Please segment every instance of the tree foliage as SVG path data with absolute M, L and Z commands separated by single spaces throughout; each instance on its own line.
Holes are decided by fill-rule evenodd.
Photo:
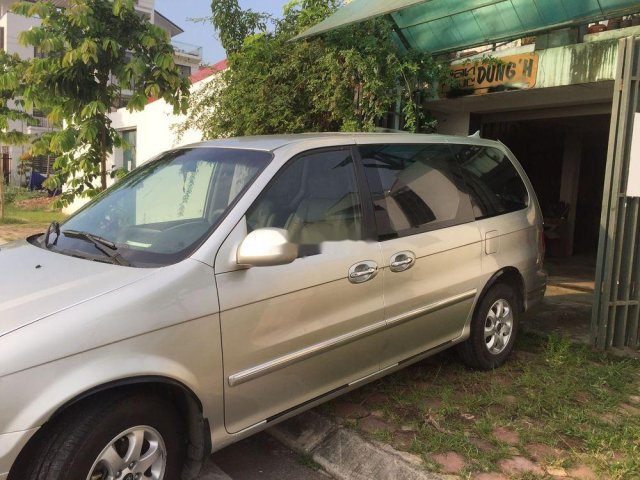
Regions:
M 284 8 L 283 19 L 272 19 L 271 28 L 267 28 L 265 15 L 239 10 L 237 0 L 214 0 L 212 4 L 214 25 L 227 50 L 229 67 L 220 77 L 192 96 L 189 114 L 183 129 L 200 128 L 207 138 L 256 134 L 293 133 L 309 131 L 371 131 L 378 120 L 401 105 L 404 129 L 411 131 L 426 131 L 433 125 L 424 118 L 421 100 L 430 94 L 434 84 L 449 77 L 446 69 L 427 54 L 403 50 L 388 18 L 382 18 L 351 26 L 308 40 L 293 40 L 296 35 L 326 18 L 342 4 L 337 0 L 293 0 Z
M 11 55 L 0 49 L 0 142 L 4 145 L 18 145 L 30 143 L 31 139 L 23 130 L 22 125 L 31 125 L 36 123 L 31 115 L 24 110 L 21 98 L 25 87 L 22 74 L 27 64 L 16 55 Z M 2 161 L 0 158 L 0 219 L 4 218 L 4 188 L 5 173 L 3 169 Z
M 57 157 L 54 164 L 55 176 L 47 180 L 49 188 L 65 187 L 61 200 L 62 205 L 70 203 L 76 195 L 93 196 L 107 186 L 106 156 L 123 143 L 121 138 L 112 126 L 108 115 L 121 99 L 124 90 L 130 94 L 126 106 L 131 111 L 144 109 L 149 97 L 164 98 L 178 112 L 186 111 L 189 88 L 188 80 L 182 77 L 173 60 L 173 51 L 168 34 L 135 11 L 134 0 L 69 0 L 66 8 L 62 9 L 47 0 L 33 2 L 19 2 L 12 7 L 14 12 L 23 16 L 41 18 L 41 24 L 21 33 L 19 39 L 22 44 L 33 46 L 39 54 L 27 63 L 23 77 L 26 86 L 23 93 L 24 103 L 27 110 L 34 107 L 47 112 L 50 121 L 63 125 L 62 129 L 43 135 L 34 144 L 34 153 L 52 152 Z

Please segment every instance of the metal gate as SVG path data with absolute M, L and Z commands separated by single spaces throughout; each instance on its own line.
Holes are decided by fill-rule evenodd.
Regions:
M 639 323 L 640 313 L 640 199 L 626 196 L 630 160 L 633 125 L 635 113 L 640 111 L 640 40 L 632 38 L 620 39 L 617 70 L 614 89 L 610 132 L 600 228 L 594 301 L 591 326 L 592 341 L 595 346 L 602 349 L 613 347 L 629 347 L 636 348 L 640 346 Z

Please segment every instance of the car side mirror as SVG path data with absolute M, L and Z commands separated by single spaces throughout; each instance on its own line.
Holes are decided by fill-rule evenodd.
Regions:
M 288 264 L 294 261 L 298 256 L 298 246 L 290 241 L 286 230 L 274 228 L 262 228 L 249 233 L 241 243 L 237 251 L 236 260 L 239 265 L 260 266 L 272 266 Z

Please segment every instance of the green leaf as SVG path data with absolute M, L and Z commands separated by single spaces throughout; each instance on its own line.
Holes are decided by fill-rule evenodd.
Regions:
M 55 154 L 56 185 L 66 185 L 62 202 L 72 201 L 76 194 L 94 195 L 103 185 L 93 183 L 100 178 L 101 160 L 120 144 L 108 116 L 111 107 L 119 101 L 122 90 L 130 90 L 132 94 L 127 106 L 133 110 L 141 110 L 148 104 L 148 96 L 165 99 L 173 106 L 182 105 L 189 93 L 173 62 L 173 50 L 167 34 L 137 12 L 133 0 L 68 0 L 66 9 L 59 9 L 48 1 L 40 0 L 33 2 L 18 2 L 13 8 L 14 12 L 27 16 L 38 16 L 42 23 L 19 35 L 23 45 L 31 45 L 47 55 L 43 58 L 34 58 L 24 62 L 0 51 L 0 128 L 10 125 L 9 120 L 18 118 L 31 124 L 33 120 L 18 108 L 30 111 L 34 106 L 46 113 L 49 120 L 61 126 L 61 130 L 45 133 L 31 140 L 31 149 L 39 154 Z M 2 131 L 0 136 L 13 141 L 25 140 L 12 131 Z M 15 107 L 10 109 L 6 99 L 18 98 Z

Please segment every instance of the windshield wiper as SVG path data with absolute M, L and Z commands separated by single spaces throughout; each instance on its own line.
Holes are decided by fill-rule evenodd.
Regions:
M 65 230 L 61 232 L 67 237 L 84 240 L 92 244 L 100 251 L 119 265 L 124 266 L 130 266 L 130 264 L 121 254 L 117 252 L 117 247 L 115 243 L 93 234 L 86 232 L 71 230 Z
M 53 245 L 55 246 L 57 242 L 60 235 L 60 226 L 57 221 L 53 221 L 48 227 L 45 234 L 44 243 L 45 248 L 48 249 Z M 56 238 L 54 242 L 50 244 L 50 237 L 52 232 L 56 234 Z

